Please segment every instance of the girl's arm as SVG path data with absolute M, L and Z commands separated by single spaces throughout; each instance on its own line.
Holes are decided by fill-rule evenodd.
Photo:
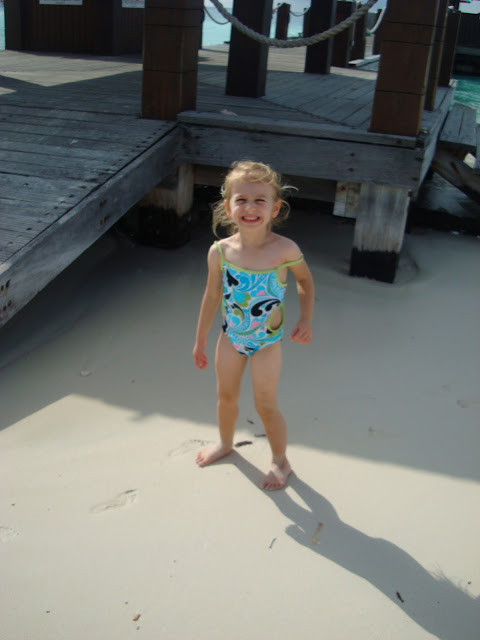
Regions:
M 208 360 L 205 352 L 207 341 L 207 337 L 218 308 L 221 299 L 222 291 L 222 278 L 219 252 L 213 244 L 208 252 L 208 276 L 205 290 L 201 305 L 197 326 L 196 339 L 193 351 L 193 357 L 195 365 L 200 369 L 205 369 L 208 365 Z
M 289 339 L 303 345 L 309 344 L 312 339 L 312 326 L 314 303 L 315 295 L 313 277 L 304 259 L 301 263 L 294 265 L 290 268 L 296 278 L 300 309 L 300 317 L 291 335 Z

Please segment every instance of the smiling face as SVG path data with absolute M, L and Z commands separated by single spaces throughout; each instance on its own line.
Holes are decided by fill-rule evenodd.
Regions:
M 254 229 L 269 228 L 273 219 L 278 215 L 281 205 L 281 201 L 275 199 L 275 191 L 271 185 L 263 182 L 253 182 L 235 181 L 232 185 L 230 198 L 224 201 L 224 205 L 228 216 L 239 230 L 244 229 Z

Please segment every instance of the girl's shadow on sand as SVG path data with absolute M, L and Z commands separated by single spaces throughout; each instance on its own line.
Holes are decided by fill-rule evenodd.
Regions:
M 292 491 L 265 492 L 284 515 L 293 522 L 286 529 L 287 534 L 299 543 L 369 582 L 405 612 L 414 621 L 434 636 L 443 640 L 473 640 L 480 629 L 480 602 L 444 576 L 432 575 L 403 550 L 388 541 L 371 537 L 341 521 L 332 505 L 321 495 L 292 473 L 288 485 L 308 507 L 301 506 L 288 494 Z M 250 481 L 257 485 L 263 475 L 258 469 L 235 451 L 223 463 L 233 462 Z M 317 534 L 320 522 L 323 526 Z M 318 543 L 314 538 L 318 534 Z

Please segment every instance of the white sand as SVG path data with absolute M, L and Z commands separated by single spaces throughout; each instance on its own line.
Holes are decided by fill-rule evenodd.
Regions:
M 477 639 L 480 626 L 480 493 L 479 478 L 480 412 L 478 388 L 480 368 L 480 239 L 429 232 L 408 235 L 397 284 L 392 286 L 348 277 L 345 272 L 353 230 L 339 219 L 298 212 L 286 232 L 300 242 L 315 276 L 317 292 L 314 344 L 307 348 L 285 342 L 285 365 L 281 385 L 281 403 L 290 427 L 290 457 L 295 473 L 285 491 L 267 494 L 255 487 L 270 453 L 252 404 L 249 380 L 245 381 L 237 439 L 253 441 L 216 465 L 201 470 L 192 462 L 200 441 L 216 440 L 214 370 L 196 371 L 191 360 L 194 330 L 204 282 L 209 233 L 199 233 L 192 243 L 175 252 L 136 246 L 110 235 L 99 242 L 0 332 L 0 555 L 0 612 L 2 640 L 121 640 L 132 638 L 163 640 L 268 640 L 272 638 L 354 640 Z M 293 327 L 297 306 L 293 285 L 288 291 L 287 326 Z M 212 358 L 216 331 L 208 347 Z

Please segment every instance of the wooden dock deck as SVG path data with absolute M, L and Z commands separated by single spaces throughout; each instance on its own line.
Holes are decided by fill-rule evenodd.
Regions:
M 270 163 L 283 173 L 305 180 L 393 185 L 412 190 L 418 189 L 434 154 L 436 140 L 453 98 L 454 88 L 438 89 L 435 111 L 425 113 L 421 134 L 416 138 L 370 133 L 368 127 L 377 75 L 373 71 L 334 68 L 329 76 L 314 76 L 302 73 L 305 50 L 270 50 L 266 97 L 258 99 L 226 96 L 224 90 L 229 46 L 221 45 L 200 51 L 196 112 L 181 113 L 176 122 L 141 119 L 142 64 L 139 57 L 100 57 L 0 51 L 0 297 L 0 327 L 147 193 L 184 162 L 201 167 L 226 167 L 238 157 L 254 157 Z

